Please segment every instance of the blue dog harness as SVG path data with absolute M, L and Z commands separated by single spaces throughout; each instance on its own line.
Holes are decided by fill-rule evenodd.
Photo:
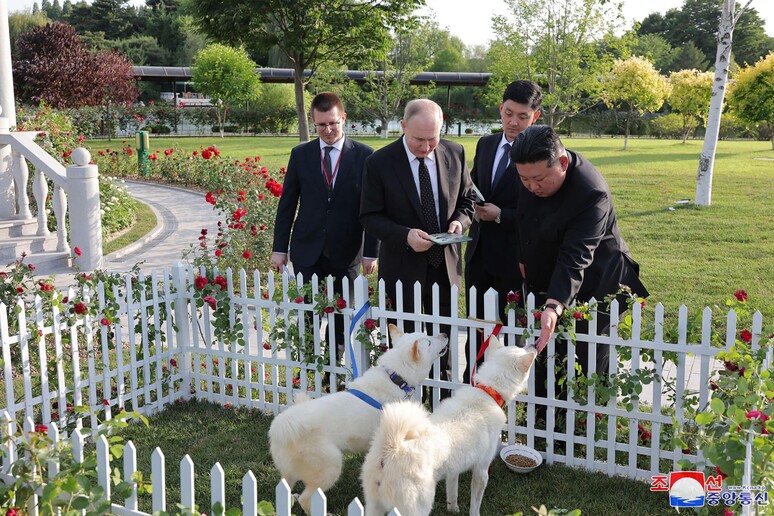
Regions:
M 388 375 L 391 381 L 405 392 L 404 399 L 410 397 L 413 393 L 415 389 L 414 387 L 409 385 L 402 377 L 395 372 L 385 368 L 383 368 Z M 346 391 L 378 410 L 382 410 L 382 404 L 367 394 L 357 389 L 348 389 Z

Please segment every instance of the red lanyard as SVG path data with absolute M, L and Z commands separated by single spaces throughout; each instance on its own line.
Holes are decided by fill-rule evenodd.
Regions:
M 503 325 L 499 323 L 495 325 L 495 326 L 491 334 L 484 341 L 482 333 L 482 338 L 483 342 L 481 346 L 475 361 L 472 368 L 471 377 L 471 385 L 475 385 L 474 380 L 475 375 L 478 361 L 484 356 L 485 352 L 489 345 L 489 341 L 492 336 L 498 337 Z
M 328 186 L 329 193 L 332 190 L 335 179 L 338 172 L 340 162 L 343 152 L 339 150 L 339 155 L 336 162 L 335 166 L 333 168 L 333 172 L 329 175 L 327 169 L 326 171 L 324 156 L 324 151 L 325 150 L 321 149 L 321 161 L 323 174 Z

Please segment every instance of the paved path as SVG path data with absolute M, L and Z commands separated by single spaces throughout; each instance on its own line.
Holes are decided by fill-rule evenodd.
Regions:
M 103 268 L 110 272 L 127 272 L 137 263 L 142 261 L 141 270 L 148 274 L 165 267 L 169 267 L 181 260 L 182 254 L 192 244 L 196 244 L 203 228 L 207 228 L 211 235 L 216 233 L 218 217 L 216 213 L 204 199 L 204 194 L 190 190 L 158 184 L 126 181 L 126 185 L 131 195 L 151 207 L 157 218 L 157 226 L 143 238 L 116 252 L 105 256 Z M 68 286 L 73 284 L 73 274 L 71 270 L 52 271 L 56 276 L 56 286 Z

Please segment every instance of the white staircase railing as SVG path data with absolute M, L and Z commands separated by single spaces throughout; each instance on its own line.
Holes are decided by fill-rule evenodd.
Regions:
M 76 149 L 71 156 L 75 164 L 65 167 L 35 142 L 36 132 L 10 132 L 8 117 L 0 117 L 0 185 L 5 201 L 0 209 L 0 219 L 29 220 L 33 218 L 27 188 L 29 177 L 28 161 L 35 169 L 32 186 L 33 197 L 37 207 L 37 236 L 49 236 L 46 202 L 49 194 L 48 178 L 54 185 L 52 200 L 54 214 L 56 221 L 57 251 L 68 252 L 77 246 L 81 254 L 76 257 L 79 268 L 84 271 L 102 267 L 102 248 L 98 174 L 96 165 L 90 165 L 90 154 L 83 148 Z M 69 196 L 71 201 L 70 226 L 72 235 L 69 241 L 66 220 Z

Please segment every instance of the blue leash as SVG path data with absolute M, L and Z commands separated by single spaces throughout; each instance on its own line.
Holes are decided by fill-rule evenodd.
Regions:
M 353 379 L 358 378 L 359 374 L 353 346 L 352 347 L 353 334 L 358 323 L 364 316 L 371 305 L 368 299 L 352 318 L 349 330 L 350 337 L 349 350 L 353 371 Z M 361 399 L 376 407 L 379 403 L 372 399 L 371 399 L 376 405 L 374 405 L 363 398 Z M 381 404 L 377 408 L 381 409 Z
M 382 410 L 382 405 L 376 400 L 370 396 L 356 389 L 347 389 L 347 393 L 348 392 L 380 411 Z

